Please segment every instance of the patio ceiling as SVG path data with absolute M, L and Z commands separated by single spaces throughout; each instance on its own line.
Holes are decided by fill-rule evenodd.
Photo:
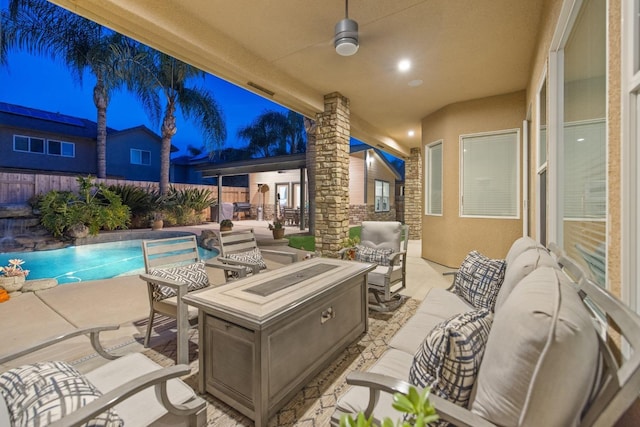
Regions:
M 348 15 L 359 23 L 360 49 L 353 57 L 340 57 L 333 48 L 334 25 L 345 16 L 345 0 L 243 0 L 51 0 L 53 2 L 238 85 L 312 118 L 323 109 L 323 95 L 336 91 L 351 99 L 351 135 L 370 145 L 403 157 L 407 156 L 410 148 L 421 146 L 421 118 L 451 103 L 523 90 L 527 84 L 544 0 L 351 0 Z M 397 62 L 404 57 L 412 62 L 411 70 L 404 73 L 398 71 Z M 410 81 L 423 81 L 419 86 L 409 86 Z M 410 129 L 416 133 L 413 137 L 407 136 Z

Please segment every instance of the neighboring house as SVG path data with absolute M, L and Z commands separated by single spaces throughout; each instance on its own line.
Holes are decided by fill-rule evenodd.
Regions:
M 96 137 L 96 122 L 81 118 L 0 102 L 0 168 L 8 168 L 35 171 L 46 171 L 76 174 L 97 174 Z M 160 171 L 160 155 L 161 137 L 143 125 L 123 130 L 107 129 L 107 149 L 106 156 L 108 177 L 147 181 L 159 181 Z M 173 146 L 171 151 L 178 151 Z

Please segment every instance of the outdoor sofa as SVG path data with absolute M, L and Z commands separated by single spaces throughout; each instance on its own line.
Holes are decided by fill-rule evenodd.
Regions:
M 467 255 L 451 289 L 432 289 L 412 317 L 389 342 L 389 348 L 367 372 L 353 372 L 346 381 L 353 386 L 338 400 L 331 424 L 337 425 L 342 415 L 363 412 L 379 421 L 387 417 L 397 421 L 402 415 L 392 408 L 392 393 L 396 391 L 406 393 L 411 383 L 420 389 L 431 385 L 431 400 L 442 419 L 458 426 L 611 426 L 636 399 L 640 390 L 640 321 L 638 316 L 594 282 L 555 245 L 556 253 L 552 253 L 526 236 L 514 242 L 505 260 L 486 260 L 478 264 L 478 254 L 473 252 Z M 628 354 L 620 352 L 618 343 L 607 334 L 613 325 L 624 338 Z M 465 280 L 475 280 L 475 288 L 455 291 L 454 286 L 465 286 Z M 500 262 L 507 267 L 500 272 Z

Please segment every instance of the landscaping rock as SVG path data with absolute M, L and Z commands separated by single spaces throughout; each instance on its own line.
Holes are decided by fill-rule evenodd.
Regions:
M 197 237 L 198 245 L 206 249 L 212 250 L 216 249 L 218 242 L 217 236 L 215 232 L 211 230 L 203 230 L 199 236 Z
M 66 230 L 66 235 L 72 238 L 86 238 L 89 234 L 89 228 L 83 224 L 77 224 L 68 228 L 67 232 Z
M 53 278 L 47 278 L 43 279 L 27 280 L 22 288 L 22 292 L 34 292 L 51 288 L 56 287 L 58 284 L 57 280 Z

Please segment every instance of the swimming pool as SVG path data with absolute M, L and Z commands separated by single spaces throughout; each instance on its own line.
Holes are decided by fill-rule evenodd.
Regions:
M 119 276 L 138 274 L 144 272 L 144 263 L 141 246 L 141 240 L 128 240 L 123 241 L 75 246 L 60 249 L 44 251 L 0 253 L 0 264 L 14 258 L 24 259 L 23 269 L 31 270 L 27 279 L 56 278 L 59 284 L 72 283 L 84 281 L 111 278 Z M 199 248 L 201 259 L 209 259 L 218 255 L 218 251 Z

